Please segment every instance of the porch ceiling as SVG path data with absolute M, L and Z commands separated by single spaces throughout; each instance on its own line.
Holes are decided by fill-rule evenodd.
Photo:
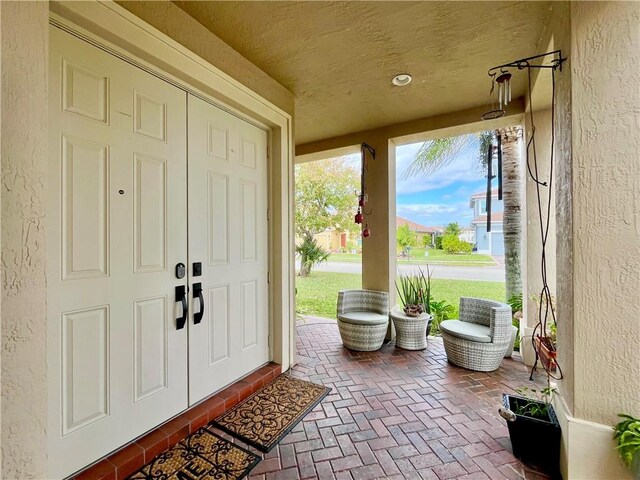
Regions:
M 550 9 L 550 2 L 296 2 L 176 1 L 177 5 L 253 63 L 294 93 L 296 100 L 296 143 L 301 144 L 405 121 L 462 110 L 486 104 L 489 82 L 486 72 L 489 67 L 536 53 Z M 391 86 L 391 77 L 405 71 L 413 76 L 413 82 L 404 88 Z M 523 96 L 525 88 L 525 75 L 518 75 L 513 87 L 514 97 Z

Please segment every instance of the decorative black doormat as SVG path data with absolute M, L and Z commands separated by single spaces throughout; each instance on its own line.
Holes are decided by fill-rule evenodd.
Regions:
M 167 451 L 157 457 L 138 471 L 129 477 L 129 480 L 194 480 L 198 479 L 237 480 L 244 478 L 257 463 L 261 460 L 259 456 L 228 441 L 203 427 Z
M 264 452 L 268 452 L 288 433 L 330 392 L 331 388 L 326 387 L 309 382 L 293 378 L 287 375 L 281 375 L 246 399 L 214 420 L 212 424 L 248 444 Z

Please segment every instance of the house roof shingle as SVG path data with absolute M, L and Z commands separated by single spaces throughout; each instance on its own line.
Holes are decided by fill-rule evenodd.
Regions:
M 403 225 L 408 225 L 411 230 L 420 233 L 430 233 L 428 234 L 437 233 L 443 233 L 444 228 L 440 226 L 425 226 L 409 220 L 402 217 L 396 216 L 396 228 L 397 228 Z

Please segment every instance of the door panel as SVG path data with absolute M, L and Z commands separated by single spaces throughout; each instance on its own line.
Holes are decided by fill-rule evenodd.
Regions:
M 186 167 L 186 93 L 58 29 L 51 26 L 50 75 L 50 152 L 47 212 L 48 288 L 49 478 L 65 477 L 187 408 L 187 329 L 176 330 L 176 316 L 182 312 L 175 302 L 174 286 L 188 284 L 175 278 L 174 265 L 187 262 Z
M 202 284 L 204 303 L 204 314 L 201 323 L 189 322 L 189 401 L 193 404 L 268 362 L 267 237 L 267 165 L 265 132 L 189 94 L 189 126 L 188 139 L 189 161 L 189 248 L 190 262 L 202 262 L 202 275 L 191 280 Z M 200 311 L 199 299 L 192 299 L 194 312 Z

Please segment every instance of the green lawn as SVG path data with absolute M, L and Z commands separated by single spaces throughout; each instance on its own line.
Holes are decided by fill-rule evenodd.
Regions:
M 471 253 L 473 254 L 459 254 L 461 255 L 448 254 L 442 250 L 429 249 L 429 255 L 425 256 L 425 248 L 416 248 L 411 251 L 410 257 L 397 257 L 397 262 L 405 264 L 422 264 L 445 265 L 450 264 L 460 266 L 484 266 L 495 265 L 495 262 L 490 255 Z M 361 263 L 363 257 L 359 254 L 337 253 L 332 253 L 327 260 L 331 262 Z
M 337 295 L 339 290 L 361 288 L 361 276 L 357 274 L 351 274 L 324 272 L 314 272 L 308 277 L 296 277 L 296 286 L 297 290 L 296 301 L 298 313 L 335 319 Z M 455 319 L 457 312 L 460 296 L 477 297 L 505 301 L 505 288 L 504 283 L 498 282 L 470 281 L 462 280 L 432 279 L 432 296 L 437 300 L 445 300 L 456 308 Z

